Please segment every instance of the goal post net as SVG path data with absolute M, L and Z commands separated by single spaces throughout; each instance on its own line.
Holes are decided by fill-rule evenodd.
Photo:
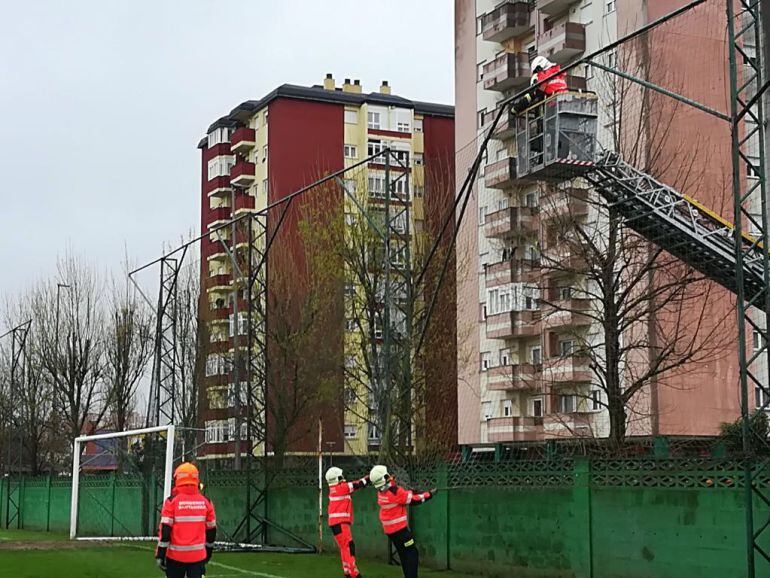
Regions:
M 154 427 L 81 436 L 74 441 L 73 452 L 72 489 L 70 519 L 70 540 L 157 540 L 157 521 L 162 503 L 171 493 L 174 462 L 175 425 Z

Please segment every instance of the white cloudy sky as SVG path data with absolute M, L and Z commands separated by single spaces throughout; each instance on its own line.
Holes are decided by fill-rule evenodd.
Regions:
M 344 77 L 361 78 L 365 90 L 376 90 L 382 78 L 389 80 L 395 92 L 414 99 L 453 103 L 452 0 L 101 0 L 1 0 L 0 7 L 0 115 L 3 136 L 0 140 L 0 298 L 18 291 L 36 279 L 54 275 L 55 257 L 67 247 L 105 269 L 119 269 L 125 247 L 135 262 L 141 263 L 157 256 L 164 242 L 176 239 L 199 224 L 199 158 L 196 145 L 209 123 L 243 101 L 260 97 L 281 83 L 316 84 L 330 71 L 340 82 Z

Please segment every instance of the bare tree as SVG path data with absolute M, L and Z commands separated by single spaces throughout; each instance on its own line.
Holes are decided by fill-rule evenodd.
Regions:
M 128 280 L 120 281 L 113 279 L 108 306 L 108 318 L 106 324 L 104 339 L 104 379 L 109 395 L 108 403 L 111 425 L 119 431 L 126 430 L 137 411 L 139 402 L 138 389 L 146 373 L 148 363 L 153 353 L 153 341 L 152 337 L 153 319 L 152 313 L 137 291 Z
M 572 409 L 579 414 L 588 410 L 588 404 L 604 406 L 609 413 L 609 439 L 620 445 L 636 421 L 657 421 L 656 392 L 660 386 L 681 387 L 682 375 L 700 371 L 704 364 L 724 354 L 728 339 L 730 317 L 720 318 L 712 307 L 719 290 L 702 275 L 629 229 L 621 216 L 577 182 L 541 188 L 541 223 L 544 241 L 541 262 L 547 281 L 539 287 L 546 331 L 546 356 L 544 378 L 552 393 L 557 392 L 583 400 Z M 599 95 L 613 128 L 605 145 L 642 171 L 665 178 L 670 185 L 683 190 L 702 184 L 697 167 L 706 152 L 698 149 L 697 139 L 672 146 L 668 139 L 673 115 L 679 111 L 678 102 L 661 103 L 650 91 L 616 76 L 605 75 Z M 642 48 L 620 54 L 618 67 L 644 77 L 649 73 L 650 57 Z M 593 385 L 563 385 L 558 375 L 578 366 L 589 367 Z M 562 421 L 571 436 L 578 428 L 595 426 L 583 415 L 569 415 Z
M 65 439 L 70 442 L 89 427 L 98 427 L 107 411 L 110 396 L 104 381 L 104 324 L 102 306 L 102 289 L 97 275 L 93 269 L 72 255 L 68 254 L 58 260 L 58 278 L 64 280 L 69 287 L 57 297 L 56 284 L 51 282 L 40 283 L 31 291 L 31 309 L 37 329 L 37 348 L 45 380 L 49 383 L 52 390 L 54 409 L 61 417 Z

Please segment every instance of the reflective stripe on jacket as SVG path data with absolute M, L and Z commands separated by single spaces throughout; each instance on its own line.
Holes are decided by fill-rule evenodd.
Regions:
M 538 87 L 539 90 L 544 93 L 546 97 L 567 91 L 566 75 L 562 73 L 559 65 L 555 65 L 545 70 L 536 73 L 537 82 L 548 81 Z
M 329 488 L 329 501 L 327 510 L 329 527 L 338 524 L 352 524 L 353 520 L 352 493 L 366 485 L 365 480 L 359 480 L 355 482 L 341 482 Z
M 161 534 L 163 525 L 171 527 L 171 538 L 169 543 L 159 542 L 159 547 L 167 547 L 167 557 L 182 563 L 194 563 L 203 561 L 207 558 L 206 547 L 214 546 L 206 543 L 206 530 L 216 528 L 216 518 L 214 508 L 210 501 L 197 490 L 193 485 L 176 488 L 173 496 L 164 502 L 160 520 Z
M 392 534 L 408 526 L 408 517 L 407 506 L 414 502 L 419 503 L 423 502 L 430 498 L 430 492 L 417 492 L 409 491 L 395 485 L 391 485 L 386 489 L 378 493 L 378 504 L 380 508 L 379 516 L 385 534 Z

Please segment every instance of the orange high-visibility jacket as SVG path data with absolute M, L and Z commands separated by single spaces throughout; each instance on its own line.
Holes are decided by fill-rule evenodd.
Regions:
M 214 507 L 208 499 L 200 493 L 197 487 L 193 485 L 187 485 L 176 488 L 171 498 L 165 501 L 162 510 L 160 524 L 161 537 L 163 525 L 171 527 L 171 538 L 169 542 L 159 541 L 158 548 L 167 548 L 167 557 L 182 563 L 194 563 L 204 561 L 207 557 L 206 547 L 212 548 L 213 544 L 206 544 L 206 530 L 216 528 L 216 519 Z
M 329 492 L 328 517 L 328 523 L 330 527 L 339 524 L 353 524 L 352 493 L 366 486 L 367 482 L 365 478 L 352 482 L 342 482 L 330 487 Z
M 555 94 L 566 92 L 568 89 L 566 81 L 566 75 L 562 73 L 559 65 L 558 64 L 536 73 L 537 82 L 548 81 L 538 87 L 538 90 L 544 93 L 547 98 Z
M 422 503 L 431 498 L 430 492 L 415 492 L 406 490 L 392 483 L 388 488 L 378 493 L 378 504 L 380 508 L 379 516 L 385 534 L 390 535 L 408 526 L 408 519 L 407 506 L 413 503 Z

